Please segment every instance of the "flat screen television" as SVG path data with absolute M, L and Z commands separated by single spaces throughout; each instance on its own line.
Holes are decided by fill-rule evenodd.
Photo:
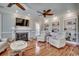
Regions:
M 16 18 L 16 26 L 29 26 L 29 20 L 28 19 Z

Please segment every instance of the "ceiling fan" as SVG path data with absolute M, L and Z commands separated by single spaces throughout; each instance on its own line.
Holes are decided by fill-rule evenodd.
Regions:
M 12 7 L 14 5 L 18 6 L 20 9 L 25 10 L 25 8 L 19 3 L 9 3 L 7 7 Z
M 45 17 L 47 16 L 51 16 L 55 14 L 51 13 L 51 9 L 47 9 L 49 10 L 43 10 L 43 12 L 37 11 L 37 13 L 39 13 Z

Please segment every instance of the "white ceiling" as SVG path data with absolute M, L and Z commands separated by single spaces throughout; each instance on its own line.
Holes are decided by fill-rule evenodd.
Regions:
M 28 6 L 29 10 L 26 12 L 30 11 L 28 12 L 32 14 L 37 14 L 35 15 L 39 14 L 35 11 L 41 11 L 47 9 L 45 10 L 50 9 L 52 9 L 53 13 L 57 15 L 59 15 L 65 13 L 66 13 L 67 10 L 76 11 L 78 10 L 76 9 L 79 9 L 78 5 L 79 7 L 79 4 L 67 3 L 27 3 L 24 5 Z M 30 12 L 31 11 L 33 12 Z
M 22 11 L 21 9 L 14 5 L 10 8 L 7 7 L 8 3 L 0 3 L 0 6 L 4 6 L 2 7 L 0 7 L 0 9 L 8 10 L 10 12 L 16 12 L 14 11 L 19 10 L 19 12 L 23 12 L 25 14 L 37 15 L 39 14 L 35 11 L 41 11 L 45 9 L 52 9 L 52 11 L 56 14 L 61 14 L 67 11 L 68 10 L 76 10 L 76 8 L 79 9 L 79 7 L 76 6 L 79 6 L 79 4 L 65 3 L 24 3 L 25 6 L 26 4 L 27 9 L 26 7 L 26 11 Z M 4 7 L 4 8 L 3 9 L 3 7 Z

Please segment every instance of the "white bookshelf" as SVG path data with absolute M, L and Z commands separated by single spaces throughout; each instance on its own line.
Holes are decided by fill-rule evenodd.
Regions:
M 68 18 L 64 18 L 64 27 L 65 37 L 67 41 L 74 42 L 78 42 L 78 18 L 73 16 L 74 17 L 68 17 L 70 18 L 66 17 Z
M 60 25 L 59 21 L 55 21 L 57 22 L 52 22 L 52 29 L 51 27 L 52 31 L 52 32 L 57 33 L 59 33 L 60 29 Z

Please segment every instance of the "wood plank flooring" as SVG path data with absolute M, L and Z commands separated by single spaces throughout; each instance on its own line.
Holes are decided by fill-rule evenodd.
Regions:
M 32 41 L 28 41 L 27 44 L 28 42 L 28 47 L 26 47 L 22 53 L 23 53 L 22 56 L 78 56 L 79 54 L 79 46 L 70 45 L 68 44 L 64 47 L 59 49 L 53 46 L 46 42 L 38 42 L 34 40 Z M 11 54 L 12 50 L 8 47 L 5 51 L 0 54 L 0 56 L 9 56 L 7 55 Z

